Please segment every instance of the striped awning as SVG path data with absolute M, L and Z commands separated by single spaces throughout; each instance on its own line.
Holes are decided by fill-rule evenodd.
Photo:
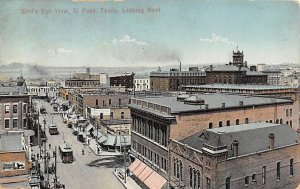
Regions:
M 164 187 L 164 186 L 167 182 L 167 180 L 157 173 L 152 169 L 140 160 L 136 159 L 128 168 L 134 175 L 150 189 L 160 189 Z

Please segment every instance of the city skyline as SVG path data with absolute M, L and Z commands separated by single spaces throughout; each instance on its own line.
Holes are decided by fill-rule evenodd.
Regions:
M 245 59 L 249 65 L 261 63 L 271 64 L 290 63 L 300 64 L 299 13 L 299 4 L 293 1 L 194 1 L 187 3 L 180 1 L 166 1 L 162 2 L 156 1 L 103 1 L 87 2 L 66 0 L 62 1 L 25 1 L 18 0 L 14 1 L 0 1 L 0 64 L 7 64 L 15 62 L 48 66 L 109 66 L 113 67 L 174 65 L 180 61 L 186 65 L 196 64 L 200 65 L 214 63 L 227 63 L 231 61 L 232 51 L 238 49 L 244 51 Z

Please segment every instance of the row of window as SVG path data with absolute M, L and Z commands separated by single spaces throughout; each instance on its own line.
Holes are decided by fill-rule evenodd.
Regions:
M 15 104 L 13 105 L 12 106 L 12 112 L 14 113 L 18 113 L 18 106 L 19 105 Z M 5 114 L 11 113 L 10 112 L 11 106 L 9 105 L 5 105 Z M 25 103 L 23 106 L 23 113 L 27 113 L 27 106 Z
M 276 119 L 275 123 L 278 124 L 283 124 L 283 119 Z M 292 127 L 292 120 L 288 121 L 286 121 L 286 125 L 290 125 L 288 126 Z M 247 124 L 251 122 L 250 121 L 249 118 L 245 118 L 245 122 L 243 123 Z M 218 125 L 219 127 L 223 127 L 224 125 L 223 126 L 223 121 L 219 121 Z M 239 125 L 240 124 L 240 120 L 238 118 L 237 120 L 236 118 L 235 125 Z M 230 126 L 231 124 L 230 120 L 227 120 L 226 122 L 226 126 Z M 213 126 L 214 126 L 212 122 L 210 122 L 209 125 L 209 129 L 213 128 Z M 267 121 L 269 120 L 265 121 L 268 123 L 272 123 L 273 121 L 271 120 Z
M 39 92 L 40 94 L 41 90 L 43 92 L 49 92 L 50 90 L 50 88 L 31 88 L 30 90 L 29 88 L 30 92 Z
M 276 167 L 276 173 L 277 181 L 280 181 L 281 179 L 281 163 L 279 162 L 277 162 Z M 294 176 L 294 160 L 292 157 L 289 162 L 289 172 L 290 176 Z M 267 177 L 267 173 L 266 166 L 263 166 L 262 169 L 262 184 L 265 185 L 266 183 Z M 225 183 L 226 189 L 230 189 L 231 185 L 230 177 L 227 177 L 225 181 Z M 255 174 L 254 173 L 251 177 L 252 183 L 255 184 L 257 183 L 257 175 Z M 246 176 L 245 179 L 245 184 L 246 186 L 249 185 L 250 181 L 250 177 L 248 176 Z
M 114 112 L 110 112 L 110 119 L 114 119 Z M 121 119 L 124 119 L 125 118 L 124 113 L 125 112 L 121 112 Z M 102 121 L 103 117 L 103 113 L 100 113 L 100 118 Z
M 16 118 L 12 119 L 12 120 L 8 118 L 6 119 L 4 119 L 4 128 L 7 129 L 11 128 L 12 125 L 12 128 L 20 128 L 18 125 L 18 119 Z M 26 122 L 27 123 L 26 119 L 23 119 L 23 127 L 26 127 L 27 126 Z M 2 122 L 0 118 L 0 120 L 0 127 L 1 129 L 1 124 Z
M 286 111 L 286 115 L 287 117 L 292 116 L 292 109 L 287 109 Z
M 97 98 L 95 101 L 95 105 L 98 106 L 99 106 L 99 101 Z M 122 99 L 119 99 L 118 101 L 118 105 L 121 106 L 122 104 Z M 108 105 L 112 105 L 112 101 L 110 98 L 108 101 Z M 102 106 L 106 106 L 105 100 L 102 101 Z M 131 103 L 131 99 L 129 99 L 128 103 L 130 104 Z
M 133 119 L 132 130 L 137 132 L 154 141 L 164 146 L 167 146 L 167 126 L 164 126 L 150 120 L 135 118 L 134 116 Z
M 159 167 L 160 168 L 167 172 L 167 159 L 163 158 L 165 157 L 160 157 L 159 154 L 158 154 L 154 152 L 148 148 L 140 144 L 133 140 L 132 148 L 137 152 Z
M 79 81 L 81 82 L 73 81 L 66 81 L 66 85 L 69 86 L 77 86 L 88 85 L 86 86 L 90 85 L 94 86 L 95 85 L 100 85 L 100 82 L 92 81 Z

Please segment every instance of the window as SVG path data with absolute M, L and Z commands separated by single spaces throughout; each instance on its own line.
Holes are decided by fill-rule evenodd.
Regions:
M 9 113 L 9 105 L 5 105 L 5 113 Z
M 292 109 L 290 109 L 290 116 L 292 116 Z
M 190 166 L 189 171 L 190 179 L 189 177 L 190 180 L 190 187 L 192 187 L 193 183 L 193 172 L 191 167 Z
M 95 105 L 98 106 L 98 99 L 96 99 L 96 101 Z
M 283 120 L 281 118 L 280 120 L 280 124 L 283 124 Z
M 290 176 L 293 176 L 294 174 L 293 163 L 294 163 L 293 159 L 290 159 Z
M 213 128 L 213 123 L 210 122 L 209 125 L 209 129 Z
M 103 119 L 103 113 L 100 113 L 100 119 Z
M 239 119 L 236 119 L 236 125 L 239 125 Z
M 270 120 L 269 123 L 272 123 L 272 120 Z
M 280 180 L 280 162 L 278 162 L 277 165 L 277 180 Z
M 13 105 L 13 113 L 17 113 L 17 105 Z
M 225 184 L 226 188 L 226 189 L 230 189 L 230 177 L 227 177 L 226 180 Z
M 290 127 L 292 127 L 292 119 L 290 122 Z
M 289 115 L 289 110 L 287 108 L 286 113 L 287 118 Z
M 210 178 L 207 178 L 206 176 L 206 187 L 207 185 L 206 189 L 211 189 L 211 182 Z
M 124 119 L 124 112 L 121 112 L 121 119 Z
M 113 112 L 110 112 L 110 119 L 113 119 Z
M 245 185 L 249 185 L 249 176 L 246 176 L 245 179 Z
M 286 125 L 289 125 L 289 121 L 286 121 Z
M 277 118 L 276 120 L 276 124 L 279 124 L 279 120 Z
M 119 106 L 121 106 L 121 99 L 119 99 Z
M 222 127 L 222 121 L 219 122 L 219 127 Z
M 9 128 L 9 119 L 5 119 L 5 128 Z
M 129 105 L 131 103 L 131 99 L 129 99 Z
M 197 179 L 198 183 L 197 184 L 197 188 L 196 186 L 197 189 L 200 188 L 201 184 L 201 175 L 199 171 L 197 171 Z
M 24 104 L 23 109 L 23 113 L 27 113 L 27 106 L 28 105 Z
M 226 125 L 226 126 L 230 126 L 230 120 L 227 120 Z
M 256 181 L 256 174 L 253 174 L 252 177 L 252 182 L 255 183 Z
M 179 179 L 182 180 L 183 175 L 182 170 L 183 172 L 183 168 L 182 161 L 179 161 Z
M 17 128 L 18 126 L 18 119 L 13 119 L 13 128 Z
M 174 168 L 173 167 L 174 171 L 174 175 L 176 178 L 177 173 L 176 169 L 177 167 L 177 163 L 174 157 L 173 160 L 174 164 L 173 162 Z
M 248 124 L 249 122 L 249 118 L 246 118 L 245 120 L 245 124 Z
M 111 99 L 109 99 L 109 105 L 111 105 Z

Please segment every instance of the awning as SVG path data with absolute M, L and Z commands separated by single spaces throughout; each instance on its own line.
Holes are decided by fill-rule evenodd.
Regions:
M 117 136 L 113 135 L 108 134 L 107 136 L 107 140 L 103 143 L 103 145 L 108 146 L 115 146 L 116 141 L 116 137 Z
M 103 134 L 98 140 L 98 144 L 99 142 L 100 144 L 103 143 L 107 141 L 107 136 L 106 138 Z
M 124 146 L 124 145 L 126 146 L 130 146 L 131 144 L 131 136 L 127 135 L 126 136 L 120 135 L 115 136 L 117 137 L 116 142 L 116 146 Z
M 86 132 L 88 132 L 94 127 L 92 126 L 94 125 L 90 124 L 86 127 L 85 131 L 86 129 Z
M 150 189 L 161 189 L 167 182 L 167 180 L 157 173 L 152 169 L 144 163 L 137 159 L 127 168 L 134 174 L 134 175 Z

